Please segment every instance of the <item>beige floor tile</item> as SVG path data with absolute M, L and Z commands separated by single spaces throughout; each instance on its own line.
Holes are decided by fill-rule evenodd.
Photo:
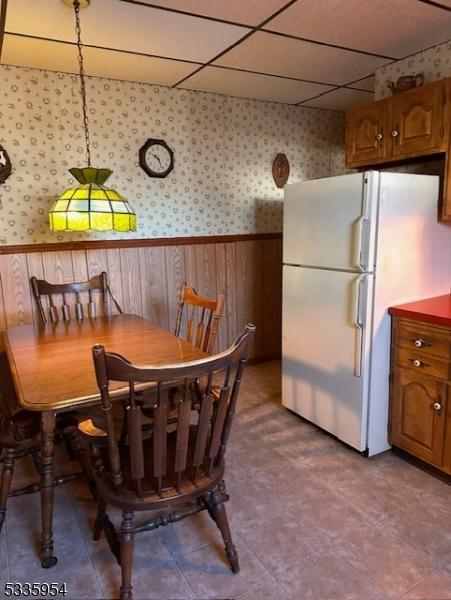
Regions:
M 177 557 L 177 564 L 193 592 L 195 598 L 205 600 L 223 598 L 235 598 L 249 591 L 253 590 L 270 578 L 269 573 L 241 542 L 235 535 L 234 541 L 238 554 L 241 572 L 234 574 L 231 570 L 223 549 L 212 548 L 205 546 L 200 549 Z
M 6 534 L 6 527 L 4 526 L 0 535 L 0 592 L 2 591 L 4 583 L 8 579 L 9 581 L 8 572 L 9 574 L 7 557 Z
M 280 507 L 255 520 L 251 519 L 247 525 L 239 529 L 238 534 L 240 538 L 269 571 L 273 575 L 278 575 L 309 557 L 319 554 L 326 547 L 324 539 L 319 535 L 317 529 L 302 516 L 302 509 L 297 513 Z
M 6 527 L 6 536 L 8 548 L 9 576 L 11 581 L 24 582 L 49 582 L 66 583 L 67 587 L 67 594 L 66 599 L 91 598 L 101 598 L 101 592 L 98 581 L 93 570 L 77 524 L 69 505 L 60 503 L 56 511 L 54 522 L 54 530 L 55 552 L 58 558 L 57 564 L 51 570 L 45 570 L 41 567 L 39 557 L 40 521 L 33 514 L 29 513 L 30 518 L 10 519 Z
M 274 580 L 270 580 L 258 588 L 239 597 L 239 600 L 289 600 L 289 597 L 283 588 Z
M 434 509 L 434 507 L 430 506 L 424 501 L 420 501 L 400 511 L 384 523 L 391 527 L 395 533 L 415 547 L 423 550 L 434 562 L 437 567 L 447 564 L 451 561 L 451 528 L 450 519 L 443 513 Z
M 172 555 L 174 556 L 195 550 L 203 546 L 208 545 L 212 547 L 218 546 L 220 548 L 223 546 L 220 531 L 207 512 L 203 512 L 186 518 L 181 521 L 159 528 L 158 532 L 162 540 L 165 544 Z
M 416 549 L 393 533 L 389 527 L 381 525 L 367 530 L 338 545 L 334 549 L 337 555 L 351 565 L 354 570 L 390 597 L 402 592 L 436 568 L 433 562 L 420 548 Z
M 451 600 L 451 568 L 447 569 L 440 569 L 435 571 L 427 576 L 414 586 L 407 592 L 398 597 L 399 600 Z
M 144 532 L 135 536 L 135 548 L 132 583 L 136 592 L 137 599 L 142 598 L 179 598 L 192 598 L 192 593 L 180 573 L 174 560 L 156 532 Z M 92 542 L 89 547 L 90 558 L 106 598 L 118 597 L 121 580 L 121 570 L 103 537 L 99 542 Z
M 371 584 L 359 575 L 343 560 L 332 554 L 326 554 L 306 561 L 282 575 L 276 579 L 288 593 L 291 598 L 306 600 L 332 600 L 381 600 L 385 596 Z

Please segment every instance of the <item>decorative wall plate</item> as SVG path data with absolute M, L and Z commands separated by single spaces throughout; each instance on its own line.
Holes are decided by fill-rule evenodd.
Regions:
M 0 184 L 4 183 L 10 175 L 12 170 L 12 165 L 8 154 L 5 148 L 0 144 Z
M 273 162 L 272 169 L 272 173 L 275 183 L 278 188 L 283 188 L 287 181 L 290 173 L 290 168 L 288 160 L 285 154 L 281 153 L 278 153 L 275 158 Z

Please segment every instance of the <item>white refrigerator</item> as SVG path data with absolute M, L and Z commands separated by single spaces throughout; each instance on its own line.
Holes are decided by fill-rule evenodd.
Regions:
M 283 405 L 327 431 L 354 448 L 371 456 L 390 448 L 387 439 L 390 348 L 390 318 L 386 309 L 392 305 L 448 293 L 451 285 L 451 227 L 437 222 L 439 177 L 371 171 L 292 184 L 285 186 L 283 247 L 282 397 Z

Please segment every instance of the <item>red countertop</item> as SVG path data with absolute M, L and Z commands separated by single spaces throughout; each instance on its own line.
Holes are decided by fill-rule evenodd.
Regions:
M 440 326 L 451 327 L 451 294 L 435 297 L 392 307 L 388 309 L 389 314 L 395 316 L 434 324 Z

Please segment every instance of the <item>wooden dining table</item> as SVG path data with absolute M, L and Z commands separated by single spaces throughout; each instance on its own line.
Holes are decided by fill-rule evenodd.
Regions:
M 133 363 L 139 365 L 160 365 L 178 363 L 199 359 L 207 356 L 204 352 L 140 316 L 129 314 L 48 324 L 16 325 L 5 332 L 6 351 L 20 406 L 24 409 L 41 413 L 41 506 L 42 525 L 41 546 L 41 563 L 44 568 L 52 567 L 58 561 L 54 555 L 53 533 L 54 459 L 54 439 L 57 414 L 94 405 L 100 402 L 100 396 L 96 381 L 91 349 L 96 344 L 102 344 L 109 351 L 121 354 Z M 111 389 L 117 389 L 119 394 L 123 383 L 111 382 Z

